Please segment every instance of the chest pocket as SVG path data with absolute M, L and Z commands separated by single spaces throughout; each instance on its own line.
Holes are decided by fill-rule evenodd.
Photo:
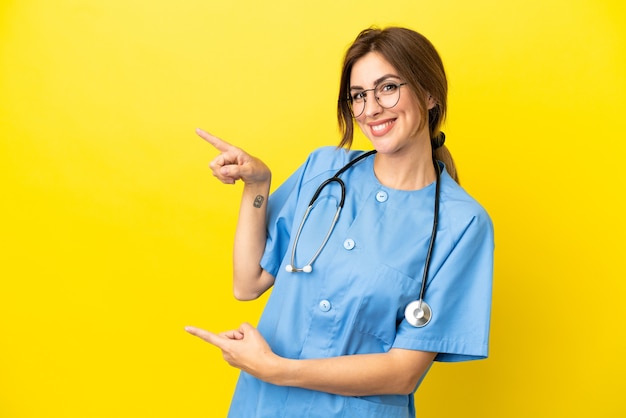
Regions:
M 390 349 L 395 339 L 397 327 L 404 317 L 404 310 L 407 304 L 416 298 L 419 292 L 420 280 L 416 280 L 384 264 L 380 264 L 364 273 L 359 279 L 359 284 L 365 292 L 362 297 L 355 317 L 355 333 L 351 349 L 357 352 L 385 352 Z

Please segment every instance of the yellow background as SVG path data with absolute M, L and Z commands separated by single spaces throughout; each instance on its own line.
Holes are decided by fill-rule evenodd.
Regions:
M 624 390 L 626 325 L 624 164 L 626 135 L 626 9 L 621 0 L 437 1 L 276 1 L 4 0 L 0 1 L 0 417 L 224 417 L 238 372 L 223 363 L 219 351 L 184 333 L 183 325 L 192 324 L 219 331 L 257 320 L 265 301 L 237 302 L 230 296 L 231 246 L 241 187 L 219 185 L 206 166 L 216 153 L 193 133 L 197 125 L 258 155 L 273 169 L 275 188 L 317 146 L 338 143 L 335 104 L 342 53 L 360 30 L 370 25 L 405 25 L 424 33 L 438 47 L 450 77 L 449 119 L 445 129 L 465 187 L 488 209 L 495 223 L 497 244 L 490 359 L 479 362 L 435 365 L 416 396 L 420 415 L 432 417 L 626 417 Z M 368 147 L 361 136 L 356 146 Z

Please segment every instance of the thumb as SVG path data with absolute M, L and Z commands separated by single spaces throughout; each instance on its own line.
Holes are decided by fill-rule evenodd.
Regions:
M 244 179 L 244 175 L 242 175 L 242 171 L 245 171 L 245 169 L 242 169 L 243 166 L 235 164 L 228 164 L 230 165 L 225 165 L 220 168 L 220 174 L 233 180 L 239 180 Z
M 245 336 L 246 334 L 250 334 L 256 332 L 257 332 L 256 328 L 251 325 L 250 323 L 246 322 L 245 322 L 240 325 L 239 330 Z

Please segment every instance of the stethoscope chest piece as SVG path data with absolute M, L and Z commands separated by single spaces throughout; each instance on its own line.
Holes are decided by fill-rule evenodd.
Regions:
M 405 309 L 405 318 L 409 324 L 415 327 L 422 327 L 426 325 L 430 322 L 432 316 L 432 312 L 430 307 L 427 303 L 422 300 L 415 300 L 407 305 Z

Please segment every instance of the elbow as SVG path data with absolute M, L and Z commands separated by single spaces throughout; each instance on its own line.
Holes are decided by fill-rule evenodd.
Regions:
M 248 301 L 257 299 L 261 295 L 257 292 L 255 284 L 249 279 L 249 274 L 235 271 L 233 275 L 232 288 L 234 298 L 239 301 Z
M 437 353 L 415 350 L 396 349 L 392 348 L 387 354 L 391 360 L 389 364 L 390 378 L 388 381 L 391 386 L 387 389 L 397 394 L 406 395 L 410 395 L 414 393 L 420 382 L 429 370 Z
M 413 382 L 411 381 L 399 388 L 399 391 L 398 391 L 400 395 L 412 395 L 415 391 L 417 384 L 417 382 Z
M 242 289 L 239 289 L 235 287 L 233 290 L 233 294 L 236 300 L 241 301 L 249 301 L 257 299 L 260 295 L 260 293 L 256 292 L 247 291 Z
M 388 390 L 389 394 L 404 395 L 411 395 L 415 392 L 419 379 L 414 379 L 406 378 L 397 380 L 395 385 L 393 385 L 393 388 L 388 388 L 391 390 Z
M 414 394 L 417 388 L 421 381 L 425 376 L 428 372 L 429 368 L 417 373 L 406 373 L 406 377 L 403 379 L 398 379 L 396 389 L 399 391 L 396 393 L 403 395 L 410 395 Z
M 270 288 L 274 281 L 274 277 L 262 270 L 261 270 L 258 275 L 251 279 L 249 274 L 233 274 L 233 294 L 236 300 L 247 301 L 258 299 L 262 295 Z

